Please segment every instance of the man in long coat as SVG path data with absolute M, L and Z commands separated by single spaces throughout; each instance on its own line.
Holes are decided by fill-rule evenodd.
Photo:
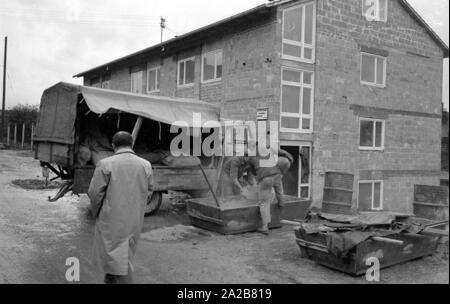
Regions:
M 96 222 L 93 249 L 93 264 L 105 273 L 105 283 L 110 284 L 133 283 L 132 277 L 133 267 L 132 263 L 143 224 L 146 202 L 152 191 L 152 168 L 149 162 L 135 155 L 132 149 L 133 139 L 130 133 L 120 132 L 113 137 L 113 147 L 116 153 L 111 157 L 102 160 L 98 163 L 89 188 L 88 194 L 91 201 L 91 207 L 93 214 L 96 218 Z

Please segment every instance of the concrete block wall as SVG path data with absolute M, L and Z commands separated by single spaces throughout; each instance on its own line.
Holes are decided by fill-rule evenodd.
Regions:
M 157 57 L 148 58 L 146 64 L 147 68 L 161 66 L 160 75 L 160 92 L 155 94 L 174 97 L 194 98 L 213 103 L 222 107 L 224 117 L 245 120 L 256 120 L 256 107 L 269 107 L 272 119 L 278 119 L 279 113 L 279 101 L 275 96 L 275 91 L 279 87 L 277 78 L 279 67 L 274 63 L 275 59 L 274 44 L 276 35 L 275 14 L 260 24 L 239 28 L 230 28 L 230 32 L 203 42 L 198 46 L 184 50 L 180 50 L 177 54 L 165 57 Z M 210 83 L 201 83 L 202 54 L 219 49 L 223 51 L 223 73 L 221 81 Z M 195 56 L 195 81 L 193 86 L 179 88 L 177 85 L 177 62 L 182 59 Z M 111 90 L 130 91 L 130 67 L 125 67 L 111 72 Z M 143 70 L 143 92 L 146 93 L 147 72 Z M 89 80 L 85 80 L 85 84 L 89 84 Z
M 384 209 L 393 211 L 412 212 L 413 206 L 414 184 L 439 185 L 440 151 L 440 122 L 442 79 L 442 63 L 443 53 L 421 26 L 403 9 L 397 1 L 389 1 L 389 16 L 387 22 L 369 22 L 362 15 L 361 0 L 317 0 L 317 30 L 315 108 L 313 172 L 313 192 L 314 204 L 320 206 L 325 171 L 341 171 L 355 174 L 355 186 L 354 203 L 356 207 L 358 188 L 358 180 L 373 179 L 384 181 Z M 360 84 L 360 50 L 362 46 L 380 49 L 388 52 L 387 63 L 387 79 L 385 88 L 372 87 Z M 359 151 L 359 117 L 366 117 L 386 120 L 385 150 L 380 152 Z
M 222 106 L 222 117 L 243 120 L 256 120 L 256 108 L 269 108 L 271 120 L 279 120 L 280 105 L 281 71 L 282 66 L 315 72 L 314 132 L 310 134 L 282 133 L 279 138 L 288 141 L 313 142 L 312 193 L 314 205 L 321 206 L 325 171 L 347 172 L 355 175 L 355 194 L 353 200 L 356 205 L 357 181 L 364 178 L 375 178 L 384 180 L 384 209 L 405 212 L 412 210 L 414 184 L 439 185 L 439 176 L 435 174 L 440 168 L 440 122 L 442 79 L 442 51 L 419 24 L 394 0 L 389 1 L 389 18 L 387 22 L 368 22 L 362 15 L 361 0 L 315 0 L 317 5 L 316 60 L 314 65 L 281 59 L 282 23 L 282 8 L 309 0 L 303 0 L 280 6 L 268 19 L 244 28 L 230 27 L 228 32 L 204 41 L 199 45 L 190 49 L 181 50 L 175 55 L 146 59 L 147 68 L 162 64 L 161 72 L 160 95 L 195 98 Z M 387 85 L 384 89 L 360 85 L 360 51 L 362 47 L 376 48 L 387 52 Z M 381 152 L 363 152 L 359 150 L 359 117 L 386 119 L 386 149 Z M 218 49 L 223 49 L 223 75 L 221 82 L 201 84 L 201 54 Z M 196 56 L 196 73 L 194 86 L 187 88 L 177 88 L 177 60 Z M 111 88 L 126 91 L 130 89 L 129 66 L 112 72 Z

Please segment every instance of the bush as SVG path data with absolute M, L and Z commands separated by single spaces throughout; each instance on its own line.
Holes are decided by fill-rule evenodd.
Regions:
M 39 109 L 37 105 L 19 105 L 12 108 L 13 109 L 7 111 L 8 113 L 7 112 L 8 119 L 6 119 L 6 123 L 15 124 L 21 124 L 25 123 L 27 125 L 35 124 L 37 121 L 37 117 Z
M 17 124 L 18 132 L 18 139 L 21 140 L 22 128 L 23 124 L 25 124 L 25 138 L 28 143 L 31 139 L 31 125 L 36 124 L 38 115 L 39 107 L 36 105 L 18 105 L 10 109 L 5 111 L 5 120 L 3 134 L 3 141 L 0 137 L 0 142 L 6 142 L 7 128 L 8 124 L 12 125 Z M 12 139 L 12 126 L 10 130 L 10 139 Z

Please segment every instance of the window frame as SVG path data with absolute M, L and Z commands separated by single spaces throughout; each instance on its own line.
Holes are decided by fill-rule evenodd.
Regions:
M 178 60 L 177 65 L 177 88 L 184 88 L 191 87 L 195 85 L 195 56 L 194 56 L 180 60 Z M 185 63 L 189 61 L 193 61 L 194 63 L 194 79 L 192 83 L 187 83 L 189 84 L 183 83 L 185 84 L 180 84 L 180 67 L 181 63 Z M 183 75 L 184 81 L 186 81 L 186 64 L 184 64 L 184 68 Z
M 294 6 L 288 7 L 282 10 L 282 36 L 281 55 L 282 59 L 292 60 L 295 61 L 307 63 L 315 63 L 316 59 L 316 46 L 317 10 L 317 6 L 315 1 L 309 1 L 311 2 L 302 3 Z M 302 42 L 286 39 L 284 37 L 285 31 L 284 27 L 285 15 L 286 12 L 300 8 L 303 7 L 302 16 Z M 313 17 L 312 24 L 313 22 L 312 31 L 312 44 L 307 44 L 304 42 L 306 29 L 305 25 L 306 19 L 305 17 L 306 13 L 305 7 L 309 5 L 313 5 Z M 300 47 L 302 52 L 302 57 L 298 57 L 284 54 L 284 44 L 287 44 L 295 46 Z M 312 49 L 312 58 L 308 59 L 304 57 L 304 51 L 305 47 Z
M 358 121 L 359 134 L 358 141 L 359 139 L 358 147 L 359 145 L 359 150 L 364 151 L 384 151 L 385 149 L 385 138 L 386 124 L 386 120 L 382 119 L 368 118 L 364 117 L 360 117 Z M 361 146 L 361 134 L 362 136 L 361 129 L 361 123 L 364 121 L 368 121 L 373 122 L 373 142 L 374 146 L 370 147 Z M 376 147 L 376 126 L 377 122 L 381 122 L 382 124 L 382 130 L 381 147 Z
M 387 22 L 389 9 L 388 10 L 389 2 L 388 0 L 372 0 L 375 1 L 377 15 L 376 17 L 368 16 L 367 12 L 364 11 L 365 5 L 365 3 L 364 2 L 368 0 L 362 0 L 362 15 L 367 19 L 370 21 L 383 22 Z M 380 3 L 381 1 L 385 1 L 384 17 L 382 19 L 381 16 L 381 7 Z
M 300 155 L 298 156 L 299 158 L 298 180 L 297 191 L 297 197 L 301 199 L 306 201 L 310 201 L 312 198 L 312 171 L 313 173 L 312 165 L 312 161 L 313 153 L 312 144 L 311 142 L 295 141 L 281 141 L 280 144 L 281 148 L 283 146 L 294 147 L 298 147 L 300 152 L 301 152 L 302 148 L 309 148 L 309 182 L 308 184 L 304 183 L 301 182 L 302 170 L 301 162 L 300 159 Z M 308 187 L 308 198 L 301 198 L 301 189 L 305 187 Z
M 280 132 L 286 133 L 290 133 L 311 134 L 314 132 L 314 118 L 315 84 L 315 72 L 307 70 L 288 67 L 283 66 L 281 69 L 281 75 L 280 98 Z M 283 85 L 295 86 L 300 88 L 300 95 L 301 101 L 298 114 L 294 113 L 283 112 Z M 303 114 L 303 88 L 311 88 L 311 114 Z M 301 73 L 300 79 L 300 83 L 291 82 L 283 80 L 283 71 L 287 70 Z M 298 129 L 284 128 L 282 125 L 282 117 L 291 118 L 298 118 L 300 124 Z M 311 84 L 303 84 L 305 71 L 307 73 L 311 73 Z M 310 119 L 310 129 L 307 130 L 303 129 L 303 119 Z
M 382 180 L 361 180 L 359 181 L 358 182 L 358 197 L 357 201 L 358 209 L 359 211 L 360 205 L 359 197 L 360 193 L 360 185 L 363 184 L 371 184 L 372 188 L 371 210 L 372 211 L 383 211 L 384 209 L 384 181 Z M 380 207 L 378 208 L 374 208 L 375 188 L 375 184 L 376 184 L 379 183 L 380 185 Z
M 387 57 L 382 56 L 369 53 L 365 52 L 361 52 L 360 55 L 360 82 L 363 86 L 364 85 L 382 88 L 386 88 L 387 84 Z M 374 75 L 374 83 L 362 80 L 363 72 L 363 56 L 370 56 L 375 58 Z M 378 65 L 377 62 L 378 58 L 383 60 L 383 83 L 378 85 L 377 80 Z
M 160 91 L 160 82 L 158 78 L 160 77 L 160 72 L 161 66 L 157 66 L 152 68 L 147 69 L 147 76 L 146 87 L 146 91 L 148 94 L 155 93 L 159 93 Z M 151 71 L 155 71 L 156 72 L 155 83 L 155 87 L 158 88 L 154 90 L 150 90 L 149 87 L 149 75 Z
M 141 70 L 136 72 L 130 73 L 130 92 L 134 94 L 143 94 L 143 89 L 142 91 L 143 82 L 141 85 L 141 92 L 133 92 L 133 75 L 141 73 L 142 83 L 144 79 L 144 71 Z
M 221 49 L 217 50 L 204 53 L 201 58 L 201 83 L 204 84 L 222 81 L 223 73 L 223 51 L 224 50 Z M 212 55 L 210 54 L 214 54 L 214 78 L 209 80 L 205 80 L 204 77 L 204 60 L 207 55 Z M 221 77 L 217 77 L 217 54 L 219 54 L 219 52 L 222 56 L 222 75 Z

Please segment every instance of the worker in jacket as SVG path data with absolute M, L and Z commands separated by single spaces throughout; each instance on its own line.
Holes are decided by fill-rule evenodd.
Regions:
M 255 183 L 253 175 L 251 174 L 250 165 L 250 158 L 247 156 L 236 156 L 230 158 L 224 163 L 222 171 L 219 195 L 223 197 L 230 196 L 234 196 L 242 194 L 244 185 L 241 181 L 246 173 L 247 176 L 247 180 L 250 185 L 252 185 Z
M 133 264 L 132 263 L 143 224 L 146 203 L 151 194 L 152 188 L 152 168 L 149 162 L 135 155 L 132 149 L 133 138 L 128 132 L 119 132 L 113 138 L 112 144 L 115 152 L 114 156 L 101 160 L 97 165 L 88 192 L 91 203 L 91 208 L 96 220 L 93 248 L 93 263 L 105 274 L 105 284 L 113 284 L 132 283 Z
M 279 207 L 284 207 L 283 195 L 284 195 L 282 180 L 283 175 L 287 173 L 294 161 L 292 155 L 285 150 L 279 149 L 278 152 L 278 160 L 276 165 L 269 167 L 261 166 L 261 157 L 257 156 L 250 159 L 250 166 L 253 174 L 255 174 L 258 185 L 258 198 L 261 220 L 262 224 L 260 229 L 257 231 L 269 236 L 269 224 L 271 221 L 271 203 L 273 196 L 273 191 L 275 192 L 275 196 Z

